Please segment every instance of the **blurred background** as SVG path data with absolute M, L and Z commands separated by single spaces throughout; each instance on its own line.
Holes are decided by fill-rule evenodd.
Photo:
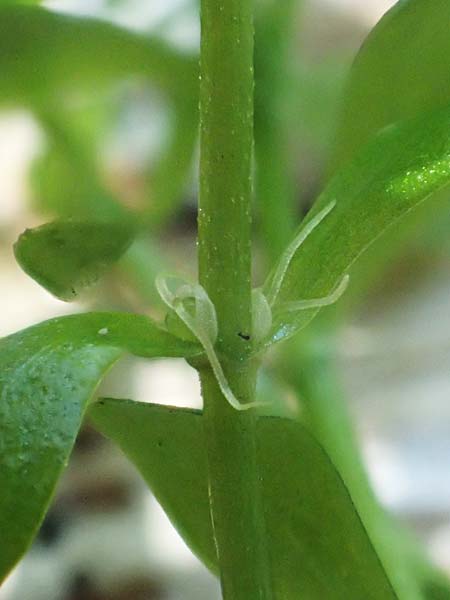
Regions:
M 100 59 L 86 38 L 81 59 L 76 54 L 59 55 L 58 38 L 48 47 L 45 57 L 51 78 L 0 93 L 0 335 L 6 335 L 47 318 L 92 308 L 130 310 L 163 315 L 153 284 L 155 274 L 163 269 L 195 276 L 196 173 L 198 160 L 196 93 L 188 72 L 194 72 L 199 41 L 198 5 L 193 0 L 49 0 L 41 4 L 55 11 L 98 18 L 141 34 L 153 44 L 149 77 L 132 75 L 143 67 L 140 56 L 122 54 L 114 47 L 99 47 Z M 387 259 L 377 246 L 365 264 L 373 275 L 370 285 L 357 282 L 341 318 L 332 356 L 371 481 L 381 502 L 423 541 L 432 560 L 450 573 L 450 480 L 447 475 L 450 452 L 450 310 L 450 258 L 443 197 L 427 215 L 417 215 L 415 223 L 397 232 Z M 79 437 L 73 457 L 34 547 L 0 590 L 0 600 L 212 600 L 220 597 L 217 582 L 188 550 L 134 470 L 116 448 L 86 425 Z M 299 221 L 321 188 L 326 172 L 342 87 L 351 61 L 368 31 L 394 2 L 390 0 L 306 0 L 293 4 L 288 59 L 276 106 L 267 83 L 271 60 L 272 29 L 257 18 L 257 104 L 261 121 L 287 117 L 290 134 L 282 140 L 284 157 L 295 202 L 295 222 Z M 13 258 L 12 245 L 23 230 L 59 215 L 118 215 L 127 210 L 139 211 L 148 222 L 148 236 L 137 241 L 117 269 L 78 303 L 67 305 L 53 298 L 20 270 Z M 127 358 L 109 376 L 99 393 L 136 400 L 184 406 L 201 406 L 197 375 L 181 360 L 145 362 Z M 260 281 L 272 251 L 265 250 L 264 216 L 258 214 L 258 189 L 256 194 L 255 279 Z M 257 121 L 257 136 L 271 135 Z M 53 89 L 54 97 L 48 101 L 46 87 Z M 89 72 L 100 61 L 98 76 Z M 289 386 L 279 386 L 289 399 Z M 269 0 L 260 1 L 262 15 Z M 29 76 L 19 70 L 16 78 Z

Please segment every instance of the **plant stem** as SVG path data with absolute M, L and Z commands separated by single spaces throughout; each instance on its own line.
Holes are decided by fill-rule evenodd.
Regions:
M 271 600 L 270 571 L 266 543 L 264 518 L 259 486 L 260 482 L 256 457 L 255 418 L 252 413 L 235 411 L 224 399 L 211 370 L 201 371 L 202 391 L 205 405 L 204 422 L 208 452 L 209 484 L 211 515 L 217 551 L 223 597 L 227 600 Z M 240 394 L 240 398 L 252 398 L 254 394 L 254 375 L 245 367 L 242 372 L 234 371 L 234 376 L 230 375 L 230 383 Z
M 253 43 L 252 0 L 201 0 L 202 22 L 200 106 L 201 139 L 199 233 L 199 259 L 200 279 L 216 307 L 220 329 L 219 348 L 244 357 L 247 349 L 238 333 L 248 334 L 251 320 L 251 216 L 250 211 L 252 187 L 251 175 L 253 142 Z
M 253 126 L 253 0 L 201 0 L 202 27 L 200 105 L 201 138 L 199 229 L 199 278 L 216 308 L 219 330 L 217 349 L 230 385 L 240 402 L 252 402 L 255 392 L 256 367 L 250 359 L 251 337 L 251 225 Z M 204 419 L 208 456 L 211 511 L 218 557 L 223 595 L 226 600 L 267 600 L 271 598 L 269 568 L 256 448 L 256 418 L 252 410 L 243 412 L 234 410 L 223 396 L 209 366 L 200 370 L 204 408 Z

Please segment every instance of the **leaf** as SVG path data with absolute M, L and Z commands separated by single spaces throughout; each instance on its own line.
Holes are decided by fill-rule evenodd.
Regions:
M 43 0 L 0 0 L 0 7 L 3 5 L 10 5 L 14 4 L 25 5 L 34 5 L 41 4 Z
M 187 189 L 190 179 L 198 135 L 198 101 L 197 92 L 189 96 L 185 94 L 174 102 L 172 121 L 170 127 L 170 138 L 155 164 L 151 167 L 147 177 L 149 202 L 146 208 L 145 213 L 152 228 L 162 227 L 176 212 L 184 198 L 183 192 Z
M 336 288 L 345 273 L 362 252 L 388 228 L 421 202 L 450 182 L 450 107 L 385 129 L 345 168 L 332 179 L 305 219 L 306 224 L 328 207 L 328 213 L 295 253 L 288 267 L 274 306 L 273 342 L 288 337 L 307 324 L 319 309 L 296 312 L 283 312 L 283 305 L 288 302 L 327 296 Z
M 131 217 L 130 211 L 107 191 L 100 180 L 97 163 L 98 145 L 93 129 L 86 133 L 80 131 L 79 122 L 87 120 L 85 114 L 80 115 L 80 111 L 64 111 L 60 105 L 56 111 L 53 107 L 51 111 L 36 110 L 35 115 L 48 138 L 44 152 L 35 161 L 32 169 L 33 207 L 37 212 L 63 219 L 69 218 L 93 221 L 122 221 Z M 103 131 L 101 124 L 96 121 L 94 129 Z
M 101 86 L 131 76 L 142 76 L 167 92 L 182 94 L 196 87 L 198 67 L 195 58 L 177 51 L 161 40 L 138 34 L 97 19 L 60 14 L 32 6 L 6 5 L 0 7 L 0 99 L 4 102 L 16 102 L 35 105 L 39 104 L 48 109 L 48 101 L 61 102 L 61 94 L 68 92 L 79 94 L 85 90 L 98 93 Z
M 368 36 L 352 67 L 343 98 L 341 115 L 334 148 L 333 171 L 353 157 L 358 150 L 380 129 L 395 122 L 417 116 L 421 113 L 450 105 L 450 3 L 446 0 L 404 0 L 398 3 L 385 15 Z
M 103 188 L 95 168 L 95 148 L 92 148 L 92 134 L 82 137 L 74 128 L 73 116 L 54 111 L 50 114 L 39 112 L 40 121 L 51 141 L 44 155 L 35 163 L 32 177 L 35 206 L 37 210 L 64 219 L 68 217 L 92 221 L 119 221 L 130 220 L 133 216 L 126 208 Z M 155 305 L 162 302 L 154 284 L 157 273 L 164 271 L 165 266 L 158 247 L 149 239 L 139 236 L 125 254 L 119 264 L 120 274 L 132 280 L 132 284 L 147 304 Z M 176 194 L 176 185 L 171 185 L 163 197 L 164 209 L 157 216 L 166 215 L 170 209 L 167 201 L 169 195 Z M 160 188 L 155 190 L 154 197 L 158 199 L 154 206 L 159 205 L 163 182 L 160 177 Z M 181 185 L 181 175 L 182 163 L 174 167 L 178 181 Z M 140 213 L 139 218 L 140 227 L 145 227 L 147 216 Z M 188 157 L 184 155 L 180 163 L 187 162 Z M 175 148 L 170 147 L 169 154 L 175 154 Z M 79 177 L 79 172 L 83 172 L 83 178 Z
M 5 577 L 29 546 L 41 522 L 52 496 L 57 481 L 67 462 L 87 404 L 99 382 L 113 363 L 126 351 L 143 357 L 170 356 L 188 356 L 199 351 L 195 345 L 182 342 L 159 328 L 146 316 L 121 313 L 90 313 L 53 319 L 0 340 L 0 582 Z
M 66 301 L 75 300 L 80 292 L 94 283 L 122 256 L 129 247 L 135 236 L 135 227 L 129 222 L 98 222 L 56 221 L 33 229 L 26 230 L 19 238 L 14 247 L 16 259 L 25 272 L 55 296 Z
M 264 504 L 275 596 L 279 600 L 336 598 L 348 600 L 396 598 L 345 487 L 339 475 L 323 450 L 299 423 L 291 420 L 265 417 L 260 419 L 257 431 Z M 206 452 L 201 419 L 201 413 L 121 400 L 104 399 L 91 406 L 89 415 L 95 427 L 116 442 L 139 470 L 187 542 L 210 568 L 214 568 L 216 557 L 209 515 Z

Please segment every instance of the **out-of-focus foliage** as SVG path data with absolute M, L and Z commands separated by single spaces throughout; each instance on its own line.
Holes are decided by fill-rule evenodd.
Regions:
M 185 94 L 196 80 L 197 62 L 195 58 L 180 53 L 158 38 L 146 37 L 97 19 L 77 17 L 55 13 L 41 8 L 5 5 L 0 8 L 0 102 L 12 104 L 39 105 L 44 109 L 51 103 L 57 105 L 64 100 L 65 94 L 98 93 L 114 80 L 136 76 L 150 78 L 153 84 L 167 92 Z
M 448 26 L 450 19 L 450 3 L 446 0 L 409 0 L 398 3 L 385 15 L 367 38 L 353 65 L 342 101 L 342 111 L 334 151 L 334 168 L 346 162 L 380 129 L 394 122 L 413 117 L 427 111 L 448 106 L 450 99 L 450 72 L 449 68 L 450 42 Z

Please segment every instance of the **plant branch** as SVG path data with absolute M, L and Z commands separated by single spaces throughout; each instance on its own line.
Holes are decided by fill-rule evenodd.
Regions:
M 199 230 L 199 266 L 200 282 L 206 290 L 216 309 L 219 330 L 217 348 L 228 382 L 239 402 L 253 402 L 255 393 L 256 366 L 249 358 L 251 347 L 251 225 L 253 125 L 253 0 L 201 0 L 202 18 L 200 109 L 201 132 Z M 271 598 L 270 573 L 258 468 L 256 440 L 256 417 L 252 410 L 241 412 L 232 408 L 222 394 L 211 367 L 200 368 L 204 406 L 204 421 L 207 443 L 211 510 L 223 595 L 226 600 L 267 600 Z

